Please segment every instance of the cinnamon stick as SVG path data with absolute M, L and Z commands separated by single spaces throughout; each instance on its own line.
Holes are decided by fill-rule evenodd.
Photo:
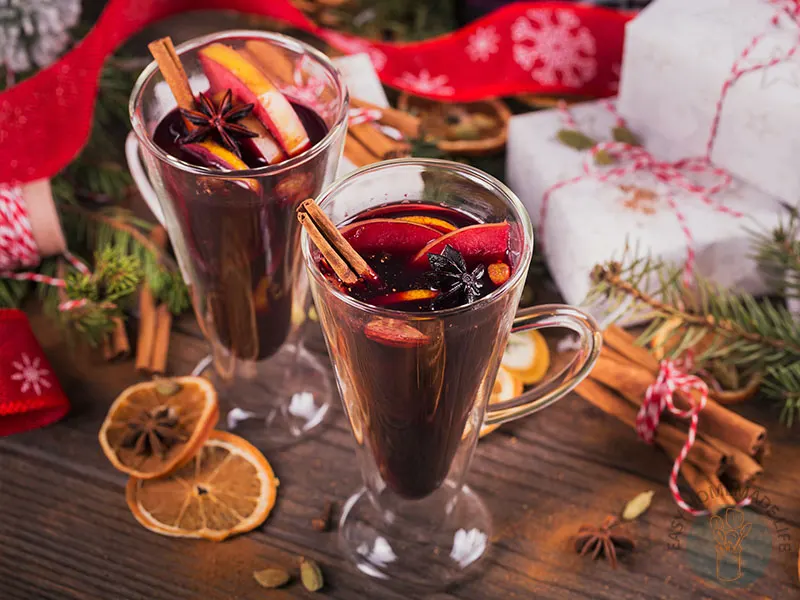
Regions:
M 300 222 L 317 248 L 340 279 L 347 285 L 354 285 L 358 280 L 358 276 L 353 272 L 345 261 L 330 244 L 314 223 L 307 213 L 298 212 L 297 217 Z
M 611 325 L 604 330 L 603 335 L 603 341 L 612 349 L 634 363 L 655 374 L 659 371 L 659 362 L 646 348 L 636 345 L 634 336 L 617 325 Z
M 589 379 L 585 379 L 575 388 L 578 394 L 596 407 L 635 429 L 637 411 L 635 407 L 608 388 Z M 704 473 L 719 475 L 726 471 L 728 466 L 728 457 L 721 451 L 703 440 L 697 439 L 686 458 Z M 656 432 L 655 443 L 668 454 L 677 456 L 686 440 L 687 434 L 676 427 L 666 423 L 662 423 Z
M 157 309 L 156 322 L 156 330 L 149 372 L 157 374 L 165 374 L 166 368 L 167 358 L 171 333 L 172 318 L 172 314 L 168 306 L 162 303 Z
M 725 472 L 725 477 L 735 483 L 737 487 L 744 487 L 751 484 L 755 479 L 763 473 L 763 468 L 755 459 L 738 448 L 710 436 L 703 436 L 703 439 L 716 448 L 729 456 L 728 467 Z
M 765 428 L 744 418 L 709 398 L 698 424 L 699 431 L 717 438 L 753 456 L 759 453 L 766 439 L 766 432 Z M 618 391 L 626 398 L 637 405 L 641 405 L 648 387 L 654 380 L 656 374 L 634 363 L 623 364 L 612 358 L 604 348 L 590 377 Z M 687 410 L 698 401 L 697 392 L 690 397 L 678 391 L 674 396 L 675 406 L 682 410 Z
M 725 508 L 735 506 L 736 502 L 729 492 L 716 475 L 703 473 L 691 463 L 685 461 L 682 465 L 681 469 L 681 473 L 688 484 L 693 490 L 704 507 L 713 514 L 715 514 Z
M 194 108 L 194 98 L 187 76 L 170 37 L 165 37 L 150 43 L 148 47 L 172 93 L 176 100 L 178 107 L 190 110 Z M 195 126 L 184 119 L 187 128 L 191 131 Z
M 312 237 L 312 229 L 306 226 L 310 220 L 318 231 L 324 237 L 328 244 L 347 264 L 356 275 L 373 282 L 379 281 L 377 274 L 349 243 L 330 219 L 319 207 L 314 200 L 310 198 L 302 202 L 298 210 L 298 218 Z M 309 218 L 301 220 L 300 216 L 304 212 Z
M 349 126 L 348 131 L 353 136 L 370 152 L 381 159 L 385 159 L 398 157 L 409 152 L 409 145 L 392 139 L 386 135 L 373 123 L 368 122 Z
M 152 357 L 156 327 L 156 309 L 155 300 L 150 286 L 145 282 L 142 286 L 139 297 L 139 318 L 135 365 L 138 372 L 148 372 L 150 367 Z
M 371 153 L 364 145 L 348 132 L 345 138 L 344 153 L 345 157 L 358 167 L 362 167 L 379 161 L 379 157 Z
M 397 109 L 389 107 L 381 107 L 366 101 L 356 98 L 351 98 L 351 105 L 357 108 L 371 109 L 381 111 L 382 115 L 380 121 L 382 123 L 393 127 L 401 132 L 407 139 L 415 139 L 419 137 L 420 125 L 420 120 L 418 117 Z
M 254 64 L 259 67 L 262 71 L 270 80 L 285 84 L 293 82 L 294 72 L 294 66 L 292 60 L 279 48 L 267 42 L 256 40 L 250 40 L 245 43 L 245 51 L 249 56 Z
M 105 360 L 110 361 L 118 358 L 127 357 L 130 353 L 130 345 L 124 322 L 120 317 L 113 318 L 114 328 L 110 334 L 105 338 L 103 346 L 103 352 Z

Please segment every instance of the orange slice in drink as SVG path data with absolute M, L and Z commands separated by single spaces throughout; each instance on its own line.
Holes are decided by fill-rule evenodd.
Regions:
M 512 372 L 500 366 L 489 400 L 489 406 L 499 403 L 508 401 L 521 394 L 523 390 L 523 383 L 513 375 Z M 479 437 L 482 437 L 497 429 L 500 425 L 485 425 L 481 427 Z
M 550 353 L 545 339 L 538 331 L 529 330 L 524 332 L 516 333 L 510 335 L 501 363 L 504 368 L 508 370 L 525 385 L 534 385 L 543 379 L 550 366 Z
M 279 483 L 270 465 L 262 454 L 246 440 L 226 432 L 214 431 L 190 462 L 166 478 L 143 480 L 132 477 L 127 484 L 126 497 L 129 508 L 138 522 L 149 530 L 166 536 L 204 539 L 221 541 L 233 535 L 249 531 L 262 524 L 273 508 Z
M 420 224 L 433 228 L 443 233 L 447 233 L 457 230 L 456 226 L 442 219 L 423 215 L 410 215 L 399 218 L 399 220 L 409 222 Z
M 136 384 L 124 390 L 111 406 L 99 432 L 99 441 L 106 456 L 117 469 L 137 478 L 146 479 L 164 476 L 183 465 L 196 453 L 215 426 L 219 415 L 217 394 L 213 386 L 208 380 L 198 377 L 181 377 L 172 379 L 162 379 Z

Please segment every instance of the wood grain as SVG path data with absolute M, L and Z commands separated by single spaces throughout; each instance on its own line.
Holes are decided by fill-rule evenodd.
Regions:
M 393 600 L 407 597 L 358 573 L 341 557 L 334 533 L 315 532 L 309 523 L 328 499 L 343 502 L 360 483 L 345 419 L 338 408 L 332 423 L 320 436 L 294 447 L 270 452 L 268 456 L 282 482 L 276 510 L 260 530 L 221 544 L 165 538 L 141 529 L 129 514 L 124 499 L 125 476 L 113 470 L 100 451 L 95 436 L 109 404 L 120 390 L 139 379 L 131 361 L 113 365 L 69 347 L 45 318 L 34 314 L 31 322 L 75 408 L 66 420 L 49 428 L 0 439 L 0 599 L 175 599 L 284 598 L 307 597 L 298 586 L 265 595 L 252 578 L 253 571 L 275 563 L 291 568 L 302 554 L 313 558 L 323 566 L 328 584 L 323 597 L 349 599 L 377 598 Z M 483 576 L 455 590 L 430 596 L 433 600 L 514 598 L 749 598 L 751 592 L 726 590 L 695 575 L 689 567 L 687 550 L 668 550 L 670 523 L 677 511 L 665 487 L 671 462 L 660 452 L 637 441 L 631 430 L 572 395 L 542 414 L 502 428 L 481 442 L 467 482 L 484 497 L 496 520 L 492 552 Z M 790 526 L 794 553 L 776 554 L 757 583 L 758 595 L 775 598 L 796 595 L 796 554 L 800 508 L 795 495 L 800 481 L 796 441 L 775 422 L 769 406 L 748 405 L 748 417 L 766 422 L 774 434 L 773 452 L 760 487 Z M 598 522 L 607 514 L 618 513 L 627 501 L 645 488 L 657 490 L 651 509 L 631 527 L 641 546 L 613 572 L 607 563 L 578 558 L 571 547 L 578 524 Z M 171 346 L 169 369 L 176 373 L 187 373 L 207 349 L 190 324 L 179 323 Z

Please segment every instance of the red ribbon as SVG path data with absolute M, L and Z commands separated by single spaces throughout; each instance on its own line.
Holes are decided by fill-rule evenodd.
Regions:
M 0 182 L 26 182 L 53 176 L 71 161 L 88 139 L 100 70 L 106 57 L 136 32 L 152 22 L 189 10 L 223 9 L 263 15 L 316 35 L 346 53 L 367 52 L 384 83 L 421 96 L 456 101 L 471 101 L 489 97 L 524 93 L 567 94 L 601 97 L 612 93 L 617 82 L 625 24 L 631 15 L 592 6 L 548 2 L 511 4 L 451 34 L 417 43 L 385 43 L 373 42 L 318 27 L 286 0 L 110 0 L 92 31 L 61 59 L 29 79 L 0 94 Z

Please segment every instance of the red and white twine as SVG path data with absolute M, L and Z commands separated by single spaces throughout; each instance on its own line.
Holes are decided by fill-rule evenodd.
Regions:
M 662 360 L 656 381 L 648 387 L 636 421 L 636 432 L 643 441 L 652 443 L 663 412 L 667 410 L 674 416 L 690 421 L 687 439 L 673 465 L 669 480 L 669 488 L 677 505 L 694 516 L 710 514 L 708 510 L 701 510 L 693 508 L 683 500 L 678 488 L 678 478 L 681 466 L 695 443 L 700 414 L 707 404 L 709 391 L 706 383 L 698 377 L 686 372 L 691 369 L 691 359 L 682 362 L 671 360 Z M 699 391 L 699 401 L 685 410 L 678 409 L 674 403 L 673 396 L 676 392 L 681 393 L 692 403 L 692 391 Z M 747 496 L 736 504 L 740 507 L 751 504 L 751 499 Z
M 32 232 L 30 220 L 24 203 L 21 186 L 0 185 L 0 278 L 29 281 L 62 288 L 66 287 L 66 283 L 63 279 L 32 272 L 16 272 L 12 269 L 35 267 L 42 260 Z M 66 250 L 62 256 L 75 268 L 86 275 L 90 272 L 86 265 Z M 76 310 L 88 304 L 86 299 L 64 301 L 58 306 L 61 311 Z

